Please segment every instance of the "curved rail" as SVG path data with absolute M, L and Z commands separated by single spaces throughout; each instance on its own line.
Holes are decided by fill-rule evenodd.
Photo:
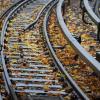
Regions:
M 47 29 L 48 18 L 50 13 L 50 9 L 49 9 L 45 16 L 44 20 L 44 24 L 43 25 L 44 29 L 43 32 L 44 30 L 44 35 L 49 49 L 52 56 L 55 62 L 60 70 L 65 76 L 69 83 L 74 89 L 80 97 L 81 99 L 85 100 L 89 100 L 89 99 L 78 86 L 76 83 L 65 69 L 62 64 L 57 57 L 53 48 L 51 44 L 48 36 Z
M 62 30 L 64 33 L 65 38 L 67 39 L 72 46 L 76 52 L 76 53 L 80 55 L 80 56 L 85 62 L 86 63 L 91 66 L 91 67 L 100 78 L 100 63 L 91 56 L 83 47 L 79 44 L 75 38 L 73 38 L 73 37 L 67 28 L 62 16 L 61 8 L 64 1 L 65 0 L 60 0 L 57 7 L 57 15 L 58 21 L 60 25 Z
M 0 17 L 0 19 L 2 19 L 6 16 L 7 16 L 8 13 L 15 7 L 23 1 L 24 0 L 20 0 L 18 1 L 8 8 Z
M 12 16 L 15 12 L 16 13 L 17 10 L 23 5 L 28 2 L 30 1 L 28 0 L 26 0 L 24 1 L 17 6 L 16 8 L 11 11 L 5 20 L 2 30 L 1 37 L 1 44 L 3 47 L 4 43 L 4 37 L 6 33 L 7 25 L 9 20 Z M 2 61 L 4 72 L 5 78 L 8 86 L 11 94 L 14 100 L 17 100 L 17 97 L 13 89 L 12 88 L 11 82 L 9 78 L 8 72 L 7 71 L 5 62 L 4 57 L 4 53 L 3 52 L 4 48 L 2 47 L 1 53 Z

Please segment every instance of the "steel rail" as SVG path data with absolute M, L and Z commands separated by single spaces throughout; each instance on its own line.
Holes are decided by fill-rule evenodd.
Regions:
M 57 18 L 60 26 L 63 32 L 65 37 L 74 49 L 79 56 L 84 60 L 86 64 L 90 65 L 91 67 L 98 76 L 99 78 L 100 76 L 100 63 L 87 52 L 77 41 L 71 34 L 66 26 L 66 25 L 63 18 L 61 10 L 63 2 L 64 2 L 64 0 L 60 0 L 57 7 Z
M 12 5 L 0 16 L 0 20 L 4 18 L 6 16 L 7 16 L 8 13 L 15 7 L 23 1 L 25 0 L 20 0 L 18 1 Z
M 46 14 L 44 19 L 43 28 L 45 30 L 43 30 L 46 42 L 49 50 L 55 62 L 59 69 L 65 76 L 68 82 L 73 88 L 77 93 L 81 99 L 85 100 L 89 100 L 89 99 L 83 92 L 72 78 L 66 70 L 56 55 L 54 50 L 50 42 L 47 31 L 47 25 L 48 27 L 47 23 L 48 25 L 48 20 L 50 13 L 51 7 L 48 12 Z
M 4 40 L 5 36 L 8 23 L 10 19 L 13 15 L 15 13 L 16 13 L 17 10 L 22 6 L 30 1 L 31 0 L 26 0 L 22 2 L 21 2 L 18 6 L 13 9 L 6 18 L 4 22 L 4 23 L 1 34 L 1 40 L 2 50 L 1 51 L 2 63 L 4 71 L 4 73 L 7 85 L 8 85 L 8 87 L 13 99 L 16 100 L 18 100 L 16 95 L 12 87 L 12 85 L 8 74 L 5 62 L 4 55 L 3 50 L 4 52 L 3 44 L 4 46 Z

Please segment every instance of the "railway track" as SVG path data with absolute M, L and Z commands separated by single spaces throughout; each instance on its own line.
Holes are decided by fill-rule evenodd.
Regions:
M 25 6 L 25 8 L 14 16 L 11 20 L 10 18 L 6 31 L 7 30 L 5 34 L 4 43 L 3 54 L 5 55 L 4 58 L 5 62 L 3 64 L 5 70 L 5 72 L 7 76 L 8 73 L 8 77 L 6 76 L 7 77 L 12 88 L 13 92 L 16 92 L 14 100 L 15 99 L 17 100 L 17 98 L 22 100 L 29 99 L 29 100 L 32 99 L 32 95 L 34 99 L 34 96 L 48 96 L 56 98 L 54 99 L 59 98 L 57 100 L 61 99 L 62 96 L 64 98 L 69 95 L 69 99 L 72 98 L 76 97 L 74 93 L 74 91 L 68 84 L 59 70 L 58 70 L 56 65 L 49 53 L 49 51 L 47 47 L 46 49 L 46 45 L 44 42 L 42 31 L 39 29 L 42 29 L 43 20 L 43 16 L 42 16 L 32 29 L 25 32 L 21 31 L 23 29 L 27 26 L 26 25 L 30 24 L 30 22 L 35 20 L 38 12 L 39 12 L 41 7 L 40 6 L 38 1 L 36 1 L 35 4 L 30 3 L 30 4 Z M 30 17 L 28 16 L 29 14 L 29 9 L 30 11 Z M 30 20 L 27 19 L 31 18 L 30 19 Z M 54 3 L 55 4 L 57 1 Z M 34 9 L 33 11 L 31 10 Z M 35 8 L 36 6 L 36 10 Z M 33 17 L 32 15 L 33 13 Z
M 54 59 L 59 60 L 60 60 L 61 63 L 59 64 L 63 64 L 60 66 L 64 66 L 64 67 L 71 77 L 75 80 L 78 85 L 84 92 L 88 97 L 91 100 L 99 99 L 100 95 L 100 91 L 99 89 L 100 85 L 99 87 L 100 80 L 98 76 L 96 75 L 95 71 L 93 71 L 90 65 L 82 59 L 80 55 L 78 55 L 78 51 L 76 52 L 77 51 L 73 48 L 72 44 L 70 44 L 68 39 L 66 39 L 66 34 L 65 36 L 59 27 L 58 23 L 56 19 L 57 19 L 55 11 L 52 11 L 47 18 L 48 19 L 45 19 L 44 27 L 45 27 L 47 28 L 43 31 L 45 31 L 45 34 L 49 40 L 47 40 L 47 43 L 50 45 L 52 45 L 53 48 L 49 48 L 51 47 L 49 46 L 50 47 L 48 48 L 52 50 L 52 54 L 56 54 L 55 55 Z M 58 9 L 60 4 L 59 2 L 57 9 L 57 15 L 60 16 L 59 13 L 60 13 Z M 59 17 L 58 19 L 59 23 L 60 23 L 62 19 Z M 60 27 L 66 29 L 63 27 L 65 27 L 64 25 Z M 76 89 L 79 91 L 81 91 L 78 88 Z M 68 34 L 72 34 L 70 33 L 65 33 Z M 46 27 L 47 25 L 49 27 Z M 64 70 L 63 67 L 62 69 Z M 61 25 L 63 24 L 59 24 Z M 84 96 L 83 97 L 84 99 Z
M 12 95 L 12 100 L 41 100 L 39 99 L 48 100 L 48 97 L 49 98 L 53 100 L 90 100 L 88 99 L 95 100 L 100 99 L 100 88 L 99 90 L 100 85 L 100 81 L 97 75 L 99 72 L 99 68 L 95 67 L 95 66 L 99 64 L 94 60 L 93 59 L 94 63 L 88 62 L 90 61 L 87 56 L 83 57 L 82 58 L 83 54 L 77 53 L 77 47 L 73 48 L 73 44 L 69 42 L 63 34 L 64 34 L 59 27 L 58 20 L 60 24 L 60 22 L 59 17 L 57 22 L 56 9 L 56 5 L 58 1 L 57 0 L 51 1 L 50 0 L 46 1 L 36 0 L 37 1 L 31 0 L 25 0 L 20 4 L 12 10 L 5 20 L 4 25 L 2 30 L 1 39 L 2 49 L 1 53 L 4 73 L 0 73 L 1 77 L 3 74 L 3 79 L 5 79 L 3 82 L 1 81 L 3 87 L 5 88 L 3 84 L 5 80 L 5 83 L 7 87 L 6 89 L 1 89 L 3 90 L 2 97 L 6 95 L 10 92 L 11 97 Z M 58 5 L 57 4 L 57 8 L 58 10 L 59 6 L 63 4 L 60 0 Z M 93 66 L 91 67 L 92 64 L 97 64 Z M 91 65 L 87 64 L 87 62 L 91 64 Z M 4 92 L 8 90 L 10 90 L 8 92 Z

